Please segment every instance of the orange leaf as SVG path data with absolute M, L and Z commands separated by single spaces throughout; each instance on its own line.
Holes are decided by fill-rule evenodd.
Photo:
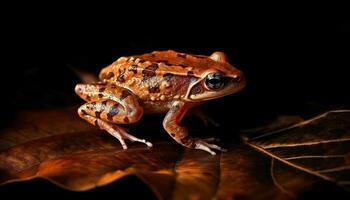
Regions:
M 325 180 L 321 177 L 304 170 L 300 170 L 292 160 L 284 162 L 280 152 L 271 152 L 266 146 L 279 144 L 283 141 L 289 141 L 294 144 L 301 143 L 310 137 L 317 141 L 321 138 L 313 135 L 306 136 L 307 131 L 297 126 L 287 129 L 283 129 L 277 134 L 269 134 L 263 135 L 256 133 L 245 138 L 245 144 L 237 141 L 226 141 L 229 152 L 214 156 L 202 151 L 185 149 L 170 139 L 153 141 L 154 147 L 150 149 L 141 144 L 132 144 L 128 150 L 122 150 L 121 146 L 117 140 L 105 132 L 92 127 L 77 117 L 76 108 L 67 108 L 54 110 L 23 112 L 18 115 L 12 127 L 4 129 L 0 132 L 0 183 L 8 185 L 20 181 L 28 180 L 40 177 L 69 190 L 78 191 L 86 191 L 98 187 L 103 187 L 124 177 L 132 175 L 137 177 L 149 187 L 159 199 L 230 199 L 234 198 L 255 199 L 292 199 L 319 189 L 316 184 L 323 183 L 336 189 L 332 192 L 343 193 L 343 189 L 337 187 L 328 181 L 338 183 L 338 177 Z M 316 126 L 315 135 L 320 136 L 327 127 L 316 121 L 303 124 L 304 128 Z M 346 131 L 345 139 L 350 128 L 345 124 L 341 126 L 334 125 L 334 127 Z M 343 119 L 350 116 L 336 115 L 335 119 Z M 349 149 L 344 147 L 346 151 L 344 155 L 349 155 Z M 290 155 L 286 149 L 281 152 Z M 338 151 L 342 144 L 339 146 L 333 150 Z M 342 174 L 347 175 L 345 170 Z M 293 134 L 289 133 L 293 129 Z M 348 161 L 345 166 L 349 165 Z

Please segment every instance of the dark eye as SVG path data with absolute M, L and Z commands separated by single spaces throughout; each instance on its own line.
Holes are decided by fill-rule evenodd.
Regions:
M 208 74 L 205 79 L 205 83 L 208 88 L 212 90 L 216 90 L 221 89 L 224 85 L 224 76 L 220 73 L 210 73 L 212 74 Z

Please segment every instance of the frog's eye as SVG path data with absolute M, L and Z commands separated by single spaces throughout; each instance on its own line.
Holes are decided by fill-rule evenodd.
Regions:
M 215 90 L 221 89 L 224 85 L 224 78 L 223 74 L 219 73 L 212 73 L 208 74 L 205 78 L 205 84 L 208 89 Z

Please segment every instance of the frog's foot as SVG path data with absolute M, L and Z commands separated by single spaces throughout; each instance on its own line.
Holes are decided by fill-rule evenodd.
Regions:
M 197 149 L 203 150 L 210 153 L 212 155 L 216 155 L 216 153 L 210 149 L 215 149 L 224 152 L 228 151 L 227 150 L 217 145 L 208 143 L 210 141 L 216 140 L 214 139 L 216 138 L 200 139 L 196 138 L 195 140 L 194 138 L 194 148 Z
M 128 148 L 125 142 L 125 139 L 127 139 L 133 142 L 138 142 L 146 144 L 148 147 L 152 147 L 153 145 L 153 144 L 149 142 L 144 139 L 141 139 L 134 136 L 128 133 L 122 128 L 116 125 L 109 125 L 109 123 L 103 122 L 107 124 L 107 126 L 103 127 L 99 126 L 104 129 L 119 140 L 124 150 Z
M 117 138 L 121 144 L 123 149 L 127 149 L 128 148 L 125 142 L 125 139 L 127 139 L 133 142 L 138 142 L 146 144 L 148 147 L 152 147 L 153 146 L 152 143 L 149 142 L 144 139 L 141 139 L 136 137 L 132 135 L 127 133 L 123 128 L 116 125 L 97 118 L 89 115 L 82 115 L 84 119 L 93 124 L 101 129 L 105 130 L 113 136 Z

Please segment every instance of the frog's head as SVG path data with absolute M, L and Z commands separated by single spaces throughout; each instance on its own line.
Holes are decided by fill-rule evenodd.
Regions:
M 231 94 L 239 91 L 246 86 L 246 81 L 243 72 L 235 68 L 227 62 L 228 60 L 225 54 L 221 52 L 215 52 L 208 58 L 212 61 L 208 63 L 211 65 L 206 67 L 206 70 L 201 70 L 197 75 L 198 79 L 190 84 L 185 99 L 189 101 L 195 102 L 208 100 L 217 98 Z

